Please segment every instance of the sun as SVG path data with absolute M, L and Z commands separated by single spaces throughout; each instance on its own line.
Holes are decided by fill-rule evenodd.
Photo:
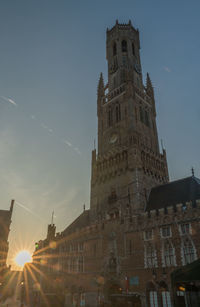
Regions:
M 30 252 L 26 250 L 23 250 L 19 252 L 18 253 L 15 258 L 15 262 L 18 266 L 22 267 L 27 263 L 33 262 L 32 261 L 31 253 Z

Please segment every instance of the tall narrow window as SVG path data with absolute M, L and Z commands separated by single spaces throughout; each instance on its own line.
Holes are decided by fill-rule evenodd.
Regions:
M 148 268 L 158 267 L 157 266 L 157 260 L 156 251 L 154 247 L 150 244 L 149 244 L 146 246 L 145 255 L 146 260 L 145 258 L 146 265 L 144 265 Z
M 127 52 L 127 41 L 125 40 L 123 40 L 121 44 L 122 46 L 122 52 Z
M 144 122 L 144 115 L 142 107 L 140 105 L 139 111 L 140 109 L 140 118 L 141 122 L 145 123 Z
M 117 47 L 115 42 L 114 41 L 113 48 L 113 55 L 114 57 L 117 53 Z
M 133 251 L 133 243 L 131 239 L 130 238 L 127 242 L 127 255 L 132 255 Z
M 111 108 L 109 108 L 108 113 L 108 126 L 109 128 L 112 124 L 112 112 Z
M 162 303 L 163 307 L 171 307 L 172 306 L 171 302 L 170 293 L 169 291 L 162 291 Z
M 195 248 L 192 243 L 189 239 L 187 239 L 183 241 L 182 246 L 182 261 L 183 265 L 189 264 L 190 263 L 197 259 L 196 252 Z
M 135 46 L 133 42 L 132 45 L 132 54 L 135 55 Z
M 116 107 L 116 122 L 119 122 L 121 119 L 121 115 L 120 104 L 117 104 Z
M 79 256 L 78 261 L 78 272 L 83 272 L 84 271 L 83 264 L 84 266 L 84 261 L 83 256 Z
M 149 295 L 150 297 L 150 306 L 153 307 L 158 307 L 158 303 L 157 292 L 155 291 L 150 291 Z
M 124 83 L 126 80 L 126 74 L 124 69 L 122 69 L 121 72 L 121 83 Z
M 145 123 L 149 128 L 149 116 L 147 111 L 145 109 Z
M 170 266 L 174 266 L 175 264 L 175 256 L 174 249 L 171 243 L 167 241 L 166 241 L 163 246 L 163 265 L 168 267 Z

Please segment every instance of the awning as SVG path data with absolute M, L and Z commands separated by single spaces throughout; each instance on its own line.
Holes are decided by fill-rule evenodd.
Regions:
M 171 273 L 171 277 L 172 283 L 183 282 L 189 282 L 200 281 L 200 259 L 197 260 L 176 270 Z

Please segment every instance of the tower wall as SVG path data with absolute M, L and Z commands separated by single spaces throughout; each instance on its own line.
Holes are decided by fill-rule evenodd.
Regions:
M 130 21 L 128 24 L 119 24 L 118 21 L 112 29 L 107 30 L 106 53 L 108 65 L 108 83 L 104 84 L 102 73 L 99 80 L 97 100 L 98 132 L 98 151 L 93 151 L 92 156 L 91 199 L 91 204 L 92 214 L 95 219 L 111 214 L 115 214 L 123 217 L 127 209 L 133 212 L 143 211 L 145 207 L 147 198 L 152 187 L 168 181 L 168 171 L 165 150 L 161 154 L 159 149 L 156 122 L 156 115 L 154 93 L 151 81 L 148 74 L 147 79 L 146 86 L 143 85 L 140 52 L 139 32 L 132 25 Z

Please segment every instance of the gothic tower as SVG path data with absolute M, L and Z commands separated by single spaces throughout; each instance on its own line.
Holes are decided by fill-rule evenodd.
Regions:
M 128 213 L 136 214 L 144 210 L 149 193 L 152 187 L 168 181 L 168 170 L 165 150 L 160 154 L 157 131 L 154 90 L 148 73 L 145 87 L 143 83 L 142 70 L 140 58 L 140 50 L 139 31 L 132 26 L 131 21 L 127 24 L 119 24 L 117 20 L 115 25 L 111 30 L 107 29 L 107 37 L 106 50 L 108 66 L 108 83 L 104 84 L 102 73 L 99 80 L 97 96 L 98 136 L 98 152 L 93 149 L 92 156 L 91 197 L 91 211 L 94 218 L 124 218 Z

